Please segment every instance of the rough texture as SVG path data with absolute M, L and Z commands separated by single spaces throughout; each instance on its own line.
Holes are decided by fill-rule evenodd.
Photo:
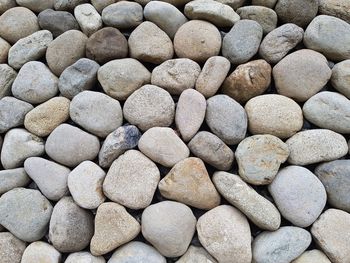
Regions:
M 42 241 L 38 241 L 30 244 L 26 249 L 23 254 L 21 261 L 21 263 L 35 263 L 40 262 L 55 263 L 59 263 L 61 260 L 61 254 L 52 246 Z
M 350 13 L 347 11 L 350 10 L 350 2 L 346 0 L 320 0 L 319 3 L 319 13 L 323 15 L 327 15 L 336 17 L 341 19 L 349 23 L 350 23 Z
M 324 253 L 319 250 L 315 249 L 311 250 L 309 250 L 304 252 L 303 254 L 293 261 L 291 262 L 294 263 L 311 263 L 315 262 L 322 263 L 331 263 L 331 262 Z
M 1 232 L 0 235 L 0 253 L 1 259 L 3 263 L 20 263 L 24 251 L 26 247 L 26 243 L 17 238 L 9 232 Z
M 217 261 L 202 247 L 201 247 L 190 245 L 190 246 L 186 252 L 180 259 L 175 262 L 178 263 L 186 263 L 190 262 L 197 263 L 203 262 L 210 263 L 217 263 Z
M 6 96 L 10 95 L 13 82 L 15 79 L 17 75 L 17 73 L 16 71 L 6 64 L 0 64 L 0 99 Z
M 0 63 L 6 63 L 8 58 L 8 54 L 11 47 L 11 46 L 7 41 L 0 37 Z
M 348 98 L 350 98 L 350 59 L 349 59 L 336 64 L 335 65 L 332 69 L 331 83 L 334 88 Z

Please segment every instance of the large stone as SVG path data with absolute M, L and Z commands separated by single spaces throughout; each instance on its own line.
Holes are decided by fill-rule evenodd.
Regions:
M 350 99 L 350 59 L 349 59 L 336 64 L 334 66 L 332 69 L 331 83 L 334 88 L 345 96 Z
M 89 2 L 86 0 L 54 0 L 54 9 L 57 10 L 69 11 L 73 11 L 75 7 L 86 2 Z
M 0 99 L 11 94 L 11 89 L 13 82 L 15 79 L 17 75 L 17 73 L 16 71 L 6 64 L 0 64 Z
M 306 251 L 300 256 L 291 262 L 292 263 L 315 263 L 313 262 L 322 263 L 331 263 L 331 262 L 324 253 L 319 250 L 315 249 Z
M 217 263 L 217 261 L 202 247 L 201 247 L 190 245 L 190 246 L 186 252 L 180 259 L 175 262 L 178 263 L 187 263 L 191 262 L 193 263 L 198 262 L 198 263 L 202 262 L 211 263 Z
M 22 257 L 21 263 L 36 263 L 40 262 L 53 263 L 57 263 L 61 262 L 61 254 L 52 246 L 45 242 L 41 241 L 37 241 L 30 244 L 25 250 Z
M 350 23 L 350 12 L 347 11 L 350 10 L 350 2 L 346 0 L 320 0 L 319 3 L 319 13 L 323 15 L 327 15 L 336 17 L 341 19 L 349 23 Z
M 276 4 L 277 0 L 252 0 L 252 5 L 264 6 L 270 8 L 274 8 L 275 4 Z
M 96 32 L 97 31 L 103 26 L 102 21 L 102 19 L 100 15 L 96 10 L 93 5 L 86 3 L 84 4 L 78 5 L 74 10 L 74 15 L 79 24 L 82 31 L 85 35 L 89 36 Z
M 106 263 L 106 260 L 101 256 L 94 256 L 88 252 L 77 252 L 69 254 L 64 263 L 87 263 L 85 262 L 94 263 Z
M 242 19 L 249 19 L 253 20 L 257 22 L 261 25 L 264 34 L 266 34 L 270 32 L 274 29 L 276 28 L 278 19 L 277 15 L 275 11 L 269 8 L 261 6 L 245 6 L 238 9 L 237 8 L 237 13 L 240 17 Z
M 9 50 L 10 50 L 11 46 L 7 41 L 0 37 L 0 64 L 5 63 L 7 62 Z
M 21 187 L 25 187 L 30 181 L 30 179 L 24 169 L 25 168 L 17 168 L 15 169 L 11 169 L 1 170 L 0 173 L 0 195 L 1 195 L 15 188 Z
M 119 0 L 91 0 L 91 3 L 100 14 L 104 8 L 118 1 Z
M 1 232 L 0 235 L 0 248 L 1 262 L 4 263 L 21 263 L 21 259 L 24 251 L 26 247 L 26 243 L 21 240 L 17 238 L 9 232 Z
M 53 8 L 54 2 L 54 0 L 16 0 L 17 4 L 21 6 L 26 7 L 34 12 L 38 13 L 46 9 L 48 9 Z
M 246 0 L 215 0 L 219 2 L 230 6 L 235 10 L 242 6 L 246 3 Z
M 2 0 L 0 3 L 0 15 L 2 14 L 9 9 L 15 7 L 17 5 L 15 0 Z

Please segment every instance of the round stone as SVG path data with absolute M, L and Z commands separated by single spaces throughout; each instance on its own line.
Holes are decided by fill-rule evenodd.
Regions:
M 11 94 L 11 89 L 13 82 L 15 79 L 17 75 L 17 72 L 9 66 L 6 64 L 0 64 L 0 99 L 6 96 L 12 95 Z
M 327 15 L 336 17 L 341 19 L 347 22 L 348 23 L 350 23 L 350 13 L 346 10 L 350 10 L 350 2 L 346 0 L 320 0 L 319 3 L 319 13 L 323 15 Z
M 180 259 L 175 262 L 178 263 L 183 263 L 194 262 L 198 261 L 199 262 L 216 263 L 217 261 L 202 247 L 201 247 L 190 245 L 190 246 L 186 252 Z
M 261 25 L 264 34 L 266 34 L 270 32 L 274 29 L 276 28 L 278 19 L 276 12 L 272 9 L 266 7 L 260 6 L 245 6 L 238 9 L 237 8 L 237 13 L 240 17 L 242 19 L 249 19 L 253 20 L 257 22 Z
M 331 262 L 324 253 L 319 250 L 315 249 L 311 250 L 309 250 L 304 252 L 303 254 L 293 261 L 290 263 L 311 263 L 315 262 L 322 263 L 331 263 Z
M 73 11 L 75 7 L 86 2 L 89 2 L 86 0 L 54 0 L 54 9 L 57 10 L 69 11 Z
M 26 248 L 26 243 L 21 240 L 17 238 L 9 232 L 0 232 L 0 242 L 1 260 L 5 263 L 20 263 L 23 253 Z
M 0 37 L 0 64 L 5 63 L 7 62 L 9 50 L 10 50 L 11 46 L 7 41 Z
M 30 244 L 25 250 L 22 257 L 21 262 L 22 263 L 35 263 L 40 262 L 53 263 L 57 263 L 61 262 L 61 254 L 52 246 L 45 242 L 41 241 L 37 241 Z
M 275 4 L 276 4 L 277 0 L 252 0 L 252 5 L 263 6 L 270 8 L 274 8 Z
M 93 6 L 93 5 L 89 4 L 85 3 L 87 4 L 82 4 L 77 6 L 74 10 L 74 15 L 79 24 L 82 31 L 85 35 L 90 36 L 101 28 L 102 28 L 102 19 L 100 15 Z
M 24 187 L 29 184 L 30 180 L 24 169 L 25 168 L 17 168 L 15 169 L 11 169 L 1 170 L 0 173 L 0 195 L 1 195 L 15 188 L 22 187 Z
M 14 0 L 1 0 L 0 5 L 0 15 L 2 14 L 9 9 L 15 7 L 16 5 L 16 1 Z
M 43 11 L 43 10 L 53 8 L 54 2 L 54 0 L 16 0 L 17 4 L 21 6 L 25 7 L 33 11 L 34 12 L 38 12 L 36 13 Z
M 336 64 L 335 65 L 332 69 L 331 83 L 334 88 L 348 98 L 350 98 L 350 59 L 349 59 Z
M 97 256 L 99 257 L 94 256 L 88 252 L 74 252 L 76 253 L 72 253 L 66 258 L 65 263 L 84 263 L 88 262 L 91 263 L 106 263 L 106 260 L 101 256 Z
M 91 3 L 99 13 L 101 13 L 103 9 L 112 4 L 118 1 L 116 0 L 91 0 Z M 94 263 L 93 261 L 92 263 Z

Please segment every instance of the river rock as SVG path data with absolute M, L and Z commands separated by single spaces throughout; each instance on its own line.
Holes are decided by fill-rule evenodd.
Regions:
M 38 241 L 31 243 L 25 250 L 22 257 L 21 263 L 36 263 L 40 262 L 53 263 L 57 263 L 61 262 L 61 254 L 52 246 L 45 242 L 41 241 Z
M 16 1 L 14 0 L 2 0 L 0 3 L 0 15 L 2 14 L 9 9 L 15 7 L 16 5 Z
M 116 0 L 91 0 L 91 3 L 100 14 L 104 8 L 118 1 Z
M 85 262 L 94 263 L 106 263 L 106 260 L 101 256 L 97 256 L 99 257 L 94 256 L 88 252 L 77 252 L 69 254 L 64 263 L 87 263 Z
M 277 0 L 252 0 L 252 5 L 263 6 L 270 8 L 274 8 L 275 4 L 276 4 Z
M 11 94 L 11 89 L 13 82 L 15 79 L 17 75 L 17 73 L 16 71 L 6 64 L 0 64 L 0 99 Z
M 235 10 L 244 5 L 246 1 L 247 0 L 215 0 L 219 2 L 230 6 Z
M 319 13 L 323 15 L 327 15 L 336 17 L 341 19 L 347 22 L 348 23 L 350 23 L 350 13 L 347 11 L 350 10 L 350 2 L 346 0 L 320 0 L 319 3 Z
M 101 28 L 102 28 L 102 19 L 100 15 L 93 6 L 93 5 L 89 4 L 85 3 L 87 4 L 82 4 L 77 6 L 74 10 L 74 15 L 79 24 L 82 31 L 85 35 L 90 36 Z
M 54 2 L 54 0 L 16 0 L 17 4 L 21 6 L 26 7 L 34 12 L 38 13 L 46 9 L 48 9 L 53 8 Z
M 54 9 L 57 10 L 69 11 L 73 11 L 75 7 L 86 2 L 89 2 L 86 0 L 54 0 Z
M 1 195 L 15 188 L 21 187 L 25 187 L 30 181 L 30 179 L 24 169 L 25 168 L 14 168 L 16 169 L 11 169 L 1 170 L 0 173 L 0 195 Z
M 7 62 L 9 50 L 10 50 L 11 46 L 7 41 L 0 37 L 0 64 L 5 63 Z
M 350 59 L 337 63 L 332 69 L 331 84 L 335 89 L 350 99 Z
M 331 262 L 324 253 L 319 250 L 315 249 L 311 250 L 309 250 L 304 252 L 303 254 L 293 261 L 290 263 L 312 263 L 316 262 L 321 263 L 331 263 Z
M 1 232 L 0 235 L 0 243 L 1 259 L 3 263 L 20 263 L 24 251 L 26 247 L 26 243 L 21 240 L 17 238 L 9 232 Z
M 184 255 L 178 260 L 175 262 L 178 263 L 199 262 L 213 263 L 217 263 L 217 261 L 202 247 L 201 247 L 190 245 L 188 249 Z
M 264 34 L 266 34 L 270 32 L 274 29 L 276 28 L 278 19 L 277 15 L 275 11 L 269 8 L 261 6 L 245 6 L 237 9 L 237 13 L 240 17 L 242 19 L 249 19 L 253 20 L 257 22 L 261 25 Z

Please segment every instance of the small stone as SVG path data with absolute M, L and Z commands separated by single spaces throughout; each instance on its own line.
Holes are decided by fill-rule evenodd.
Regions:
M 15 97 L 33 104 L 39 104 L 48 100 L 56 95 L 58 91 L 58 79 L 50 70 L 44 63 L 37 61 L 32 61 L 25 64 L 20 70 L 16 78 L 13 83 L 12 88 L 12 92 Z
M 9 66 L 6 64 L 0 64 L 0 99 L 11 94 L 11 89 L 13 82 L 15 79 L 17 75 L 17 72 Z
M 1 0 L 0 5 L 0 15 L 9 9 L 10 9 L 16 6 L 16 1 L 14 0 Z
M 235 10 L 244 5 L 246 1 L 247 0 L 215 0 L 221 3 L 225 4 L 232 7 Z
M 303 115 L 300 106 L 293 100 L 284 96 L 275 94 L 268 94 L 255 97 L 251 99 L 246 103 L 245 108 L 248 118 L 248 123 L 249 131 L 253 134 L 269 134 L 283 139 L 291 136 L 300 130 L 303 125 Z
M 320 0 L 319 3 L 319 13 L 323 15 L 327 15 L 336 17 L 341 19 L 347 22 L 348 23 L 350 23 L 350 13 L 347 11 L 350 10 L 350 2 L 346 0 Z
M 336 64 L 335 65 L 332 69 L 331 83 L 334 88 L 345 96 L 350 99 L 350 59 L 349 59 Z
M 203 247 L 199 247 L 191 245 L 190 245 L 188 249 L 184 255 L 178 260 L 175 262 L 178 263 L 200 262 L 213 263 L 217 263 L 217 262 Z
M 0 37 L 0 64 L 5 63 L 7 62 L 9 50 L 10 50 L 11 46 L 7 41 Z
M 160 179 L 160 173 L 157 167 L 153 162 L 140 152 L 136 150 L 129 150 L 115 160 L 112 164 L 103 183 L 103 190 L 106 196 L 111 200 L 131 209 L 142 209 L 150 205 Z
M 319 250 L 315 249 L 307 251 L 306 250 L 303 254 L 293 261 L 290 263 L 315 263 L 313 262 L 322 263 L 331 263 L 331 262 L 324 253 Z
M 66 11 L 73 11 L 75 7 L 86 2 L 89 2 L 86 0 L 54 0 L 54 8 L 55 10 Z
M 348 146 L 344 137 L 338 133 L 325 129 L 313 129 L 299 132 L 286 141 L 286 145 L 287 143 L 290 153 L 288 160 L 289 163 L 299 165 L 306 165 L 315 163 L 320 162 L 331 161 L 337 159 L 346 155 L 348 151 Z
M 29 176 L 35 183 L 39 189 L 48 199 L 56 201 L 60 200 L 64 196 L 68 194 L 68 189 L 67 182 L 68 174 L 70 173 L 70 169 L 51 161 L 38 157 L 29 157 L 24 163 L 24 168 L 26 172 Z
M 225 171 L 230 169 L 232 165 L 234 158 L 234 154 L 232 150 L 219 138 L 215 135 L 209 132 L 203 131 L 199 131 L 193 138 L 189 143 L 188 146 L 192 153 L 196 156 L 202 159 L 202 160 L 220 170 L 224 170 Z
M 252 0 L 252 5 L 263 6 L 270 8 L 274 8 L 275 4 L 276 4 L 277 0 Z
M 30 181 L 30 179 L 23 168 L 18 168 L 14 169 L 10 169 L 2 170 L 0 172 L 0 195 L 1 195 L 15 188 L 21 187 L 25 187 Z
M 103 9 L 112 4 L 118 1 L 119 0 L 91 0 L 91 3 L 99 13 L 101 13 Z
M 81 29 L 85 35 L 89 36 L 96 32 L 97 31 L 102 28 L 102 19 L 100 15 L 93 6 L 93 5 L 89 4 L 85 3 L 87 4 L 82 4 L 77 6 L 74 10 L 74 15 L 76 19 L 79 24 Z
M 36 263 L 40 262 L 53 263 L 57 263 L 61 262 L 61 254 L 52 246 L 45 242 L 41 241 L 37 241 L 30 244 L 25 250 L 22 257 L 21 263 Z
M 278 18 L 276 12 L 272 9 L 266 7 L 260 6 L 245 6 L 238 9 L 237 8 L 237 13 L 240 17 L 242 19 L 249 19 L 253 20 L 257 22 L 261 25 L 264 34 L 266 34 L 270 32 L 274 29 L 276 28 Z
M 1 262 L 4 263 L 20 263 L 24 251 L 26 247 L 26 243 L 17 238 L 9 232 L 0 232 L 0 248 Z
M 21 188 L 16 188 L 9 191 L 2 195 L 0 199 L 0 224 L 3 226 L 19 239 L 26 242 L 31 242 L 39 240 L 44 236 L 47 231 L 48 226 L 52 211 L 52 207 L 49 201 L 37 190 Z
M 53 8 L 54 2 L 54 0 L 16 0 L 17 4 L 21 6 L 25 7 L 33 11 L 34 12 L 38 13 L 46 9 L 48 9 Z
M 64 263 L 87 263 L 85 262 L 94 263 L 106 263 L 105 259 L 103 257 L 99 256 L 98 257 L 94 256 L 88 252 L 77 252 L 69 254 Z
M 128 213 L 124 207 L 116 203 L 106 202 L 99 206 L 96 213 L 95 222 L 95 231 L 91 241 L 90 248 L 92 255 L 99 256 L 105 254 L 126 243 L 130 241 L 136 237 L 139 233 L 141 228 L 140 225 L 135 218 L 134 218 Z

